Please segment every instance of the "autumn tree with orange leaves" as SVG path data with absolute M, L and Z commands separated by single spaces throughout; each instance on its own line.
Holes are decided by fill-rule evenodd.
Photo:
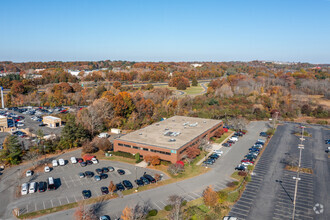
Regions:
M 207 205 L 209 207 L 213 207 L 217 205 L 218 203 L 218 197 L 217 193 L 213 190 L 211 186 L 209 186 L 204 190 L 203 195 L 203 197 L 205 205 Z

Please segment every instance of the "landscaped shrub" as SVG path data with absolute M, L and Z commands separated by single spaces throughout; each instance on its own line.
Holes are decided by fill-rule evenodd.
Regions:
M 116 156 L 120 156 L 128 158 L 135 159 L 135 156 L 129 153 L 125 152 L 118 151 L 116 152 L 112 152 L 110 153 Z
M 148 216 L 156 216 L 158 212 L 156 209 L 152 209 L 154 210 L 150 210 L 148 213 Z
M 219 191 L 218 194 L 219 199 L 219 203 L 222 203 L 226 201 L 228 197 L 228 193 L 224 191 Z
M 187 202 L 185 199 L 183 202 L 182 200 L 181 206 L 184 206 L 188 203 Z
M 171 205 L 167 205 L 163 208 L 167 211 L 171 211 L 173 208 L 173 206 Z
M 239 171 L 238 174 L 240 176 L 241 176 L 245 177 L 247 174 L 247 173 L 243 171 Z
M 235 181 L 227 183 L 227 186 L 230 187 L 234 187 L 238 185 L 240 183 L 238 181 Z

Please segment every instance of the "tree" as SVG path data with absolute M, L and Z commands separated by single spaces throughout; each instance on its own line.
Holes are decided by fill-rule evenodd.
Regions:
M 149 210 L 150 210 L 150 206 L 146 203 L 143 203 L 141 206 L 140 203 L 139 203 L 137 204 L 136 204 L 134 208 L 132 210 L 133 219 L 136 220 L 143 220 L 147 218 Z
M 133 220 L 133 216 L 132 209 L 126 206 L 123 211 L 121 216 L 122 220 Z
M 217 193 L 213 190 L 211 186 L 209 186 L 204 190 L 203 195 L 203 197 L 205 205 L 213 207 L 217 205 L 218 203 L 218 197 Z
M 199 155 L 200 154 L 200 150 L 198 148 L 191 146 L 193 147 L 188 147 L 186 150 L 187 157 L 191 159 L 192 159 Z
M 111 194 L 111 195 L 116 191 L 116 187 L 113 182 L 114 181 L 111 181 L 109 187 L 108 186 L 109 191 Z
M 113 87 L 117 89 L 119 89 L 120 88 L 122 84 L 120 82 L 116 81 L 113 83 Z
M 96 220 L 97 218 L 97 216 L 95 214 L 93 209 L 91 208 L 89 208 L 82 203 L 76 208 L 74 215 L 74 216 L 76 220 Z
M 175 195 L 171 195 L 169 198 L 169 202 L 172 206 L 172 209 L 168 217 L 172 220 L 180 220 L 182 216 L 181 205 L 182 207 L 183 198 L 181 196 Z
M 26 160 L 31 161 L 34 168 L 35 168 L 35 162 L 37 162 L 37 160 L 40 155 L 40 153 L 36 150 L 34 150 L 30 148 L 30 150 L 26 152 L 24 156 L 23 155 L 24 160 Z
M 154 166 L 161 164 L 160 163 L 160 157 L 158 156 L 153 156 L 151 161 L 151 165 Z
M 184 90 L 188 87 L 190 87 L 190 83 L 188 79 L 182 76 L 179 76 L 175 77 L 171 78 L 171 79 L 168 84 L 169 84 L 170 87 L 175 87 L 180 90 Z
M 198 86 L 198 82 L 195 76 L 192 81 L 192 86 Z
M 92 142 L 94 146 L 100 150 L 102 150 L 104 152 L 111 150 L 112 150 L 113 147 L 110 141 L 106 138 L 101 138 L 95 137 L 97 138 L 94 138 Z
M 1 159 L 11 164 L 15 165 L 20 163 L 21 161 L 22 155 L 22 151 L 21 146 L 18 140 L 17 136 L 12 135 L 8 135 L 5 139 L 3 143 L 3 150 L 1 153 Z
M 180 173 L 184 171 L 184 166 L 182 164 L 174 163 L 176 164 L 171 164 L 168 168 L 168 172 L 172 174 L 173 175 L 178 175 L 176 174 Z

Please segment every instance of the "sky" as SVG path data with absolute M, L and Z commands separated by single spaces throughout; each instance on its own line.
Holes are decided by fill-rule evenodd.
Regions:
M 330 0 L 195 0 L 59 0 L 0 0 L 0 61 L 26 62 L 31 61 L 82 61 L 113 60 L 146 61 L 243 61 L 259 60 L 318 63 L 330 63 Z

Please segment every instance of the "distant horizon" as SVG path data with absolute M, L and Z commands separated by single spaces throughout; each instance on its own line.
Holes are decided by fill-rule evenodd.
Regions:
M 306 63 L 316 65 L 320 64 L 321 65 L 330 65 L 330 61 L 329 63 L 316 63 L 304 61 L 291 61 L 271 60 L 247 60 L 245 61 L 241 60 L 215 61 L 216 60 L 201 61 L 193 60 L 195 61 L 187 60 L 172 61 L 168 60 L 159 61 L 139 60 L 140 61 L 135 60 L 113 59 L 101 59 L 99 60 L 57 60 L 37 61 L 22 61 L 4 60 L 0 60 L 0 62 L 24 63 L 37 62 L 47 63 L 48 62 L 98 62 L 105 61 L 116 62 L 120 61 L 131 62 L 141 62 L 160 63 L 162 62 L 167 63 L 172 62 L 177 63 L 181 62 L 192 63 L 207 63 L 212 62 L 216 63 L 227 62 L 243 62 L 245 63 L 257 61 L 260 62 L 271 62 L 288 63 L 292 64 L 299 63 Z
M 47 62 L 56 60 L 64 62 L 85 60 L 89 61 L 106 60 L 133 60 L 137 62 L 189 62 L 193 60 L 197 62 L 229 62 L 233 60 L 244 62 L 255 60 L 319 64 L 330 64 L 330 45 L 329 41 L 330 31 L 330 0 L 271 0 L 267 1 L 255 0 L 242 0 L 228 1 L 210 0 L 201 1 L 195 0 L 172 0 L 162 1 L 144 0 L 140 1 L 132 0 L 123 1 L 105 0 L 92 1 L 84 0 L 66 0 L 49 1 L 37 0 L 31 1 L 19 0 L 3 1 L 1 5 L 3 9 L 0 15 L 1 36 L 0 45 L 0 60 L 18 62 Z

